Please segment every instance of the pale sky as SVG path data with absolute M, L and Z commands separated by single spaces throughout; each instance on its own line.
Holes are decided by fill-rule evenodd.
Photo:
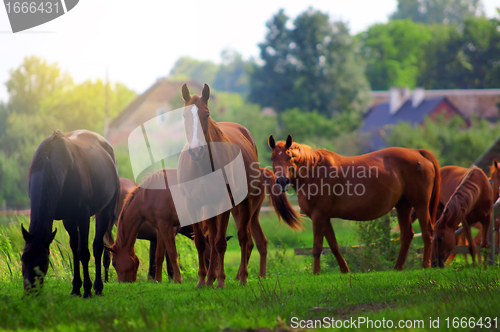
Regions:
M 68 71 L 76 82 L 104 77 L 107 69 L 111 81 L 119 81 L 141 94 L 160 77 L 167 75 L 177 59 L 182 56 L 189 56 L 198 59 L 219 62 L 221 50 L 231 48 L 243 54 L 244 58 L 259 56 L 258 43 L 264 40 L 266 29 L 265 24 L 281 7 L 292 18 L 311 6 L 329 14 L 332 19 L 340 19 L 348 23 L 352 33 L 361 32 L 373 23 L 386 22 L 390 14 L 396 10 L 397 0 L 310 0 L 306 1 L 266 0 L 241 1 L 229 0 L 178 1 L 164 0 L 81 0 L 73 10 L 55 20 L 23 32 L 12 34 L 5 8 L 0 6 L 0 101 L 8 99 L 5 83 L 9 78 L 9 70 L 19 66 L 25 56 L 38 55 L 51 62 L 57 62 L 63 70 Z M 500 7 L 500 0 L 483 0 L 487 17 L 496 15 L 495 7 Z

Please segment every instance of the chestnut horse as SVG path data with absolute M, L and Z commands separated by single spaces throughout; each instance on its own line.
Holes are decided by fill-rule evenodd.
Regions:
M 495 159 L 490 167 L 490 173 L 489 180 L 493 180 L 493 200 L 497 201 L 499 197 L 500 167 L 496 159 Z M 500 213 L 495 211 L 495 236 L 494 243 L 498 246 L 500 243 L 499 235 L 500 223 Z M 476 223 L 473 227 L 480 230 L 474 239 L 475 246 L 478 246 L 482 244 L 482 227 L 480 223 Z M 466 239 L 465 233 L 462 233 L 456 237 L 457 245 L 466 245 L 469 243 Z M 455 258 L 456 254 L 450 254 L 447 261 L 451 261 Z M 478 252 L 478 258 L 481 263 L 481 256 Z M 465 260 L 468 261 L 467 254 L 464 254 Z
M 433 259 L 432 266 L 444 267 L 444 263 L 457 243 L 455 236 L 455 232 L 459 224 L 462 223 L 469 245 L 469 251 L 475 264 L 475 255 L 476 251 L 471 231 L 471 227 L 474 223 L 479 222 L 485 230 L 482 234 L 482 243 L 489 248 L 488 238 L 489 228 L 493 206 L 493 193 L 487 177 L 482 170 L 473 165 L 470 169 L 454 166 L 446 166 L 441 171 L 443 182 L 448 185 L 441 187 L 444 193 L 444 197 L 449 197 L 441 215 L 435 226 L 432 255 Z
M 437 205 L 439 201 L 440 179 L 438 162 L 431 153 L 425 150 L 398 148 L 389 148 L 359 156 L 345 157 L 324 149 L 314 150 L 307 145 L 294 143 L 290 134 L 285 141 L 276 142 L 271 134 L 269 138 L 269 145 L 272 150 L 271 158 L 278 183 L 285 192 L 290 184 L 296 192 L 301 210 L 312 219 L 314 238 L 313 254 L 315 275 L 320 272 L 320 258 L 323 248 L 323 236 L 326 238 L 342 272 L 348 272 L 349 268 L 340 252 L 331 223 L 329 218 L 338 218 L 361 221 L 371 220 L 381 217 L 395 207 L 397 211 L 399 225 L 401 230 L 401 245 L 395 268 L 403 270 L 408 250 L 414 234 L 410 215 L 412 207 L 415 208 L 421 227 L 424 244 L 423 267 L 430 267 L 432 235 Z
M 169 189 L 156 190 L 148 189 L 150 183 L 159 179 L 167 181 L 167 172 L 176 175 L 176 170 L 160 170 L 149 177 L 139 186 L 133 188 L 128 194 L 124 202 L 124 207 L 120 215 L 117 230 L 117 241 L 112 247 L 107 249 L 113 252 L 114 265 L 120 282 L 132 282 L 136 280 L 138 265 L 138 259 L 133 249 L 135 241 L 142 228 L 146 225 L 154 230 L 169 227 L 178 228 L 179 222 L 172 197 Z M 275 182 L 274 173 L 270 170 L 261 168 L 259 195 L 254 197 L 256 212 L 252 216 L 249 230 L 255 240 L 260 256 L 260 276 L 264 278 L 266 274 L 267 240 L 262 230 L 259 219 L 259 214 L 266 192 Z M 175 242 L 165 243 L 166 236 L 158 236 L 157 242 L 155 280 L 162 281 L 162 266 L 163 258 L 160 251 L 171 244 L 175 249 Z M 247 252 L 249 258 L 253 247 L 253 242 L 249 241 Z M 181 229 L 190 229 L 189 225 Z M 204 261 L 209 261 L 207 254 Z M 176 269 L 173 264 L 173 272 Z
M 65 134 L 57 130 L 42 142 L 35 153 L 29 172 L 29 192 L 31 200 L 31 221 L 28 232 L 22 226 L 22 231 L 26 244 L 21 259 L 24 288 L 29 290 L 35 281 L 38 268 L 42 274 L 41 283 L 48 269 L 49 261 L 49 246 L 57 231 L 52 232 L 53 219 L 62 220 L 70 238 L 70 245 L 73 255 L 73 265 L 74 271 L 72 295 L 79 295 L 82 284 L 80 273 L 80 261 L 83 268 L 84 299 L 91 296 L 92 282 L 89 275 L 88 263 L 90 259 L 88 244 L 90 217 L 95 214 L 96 228 L 93 249 L 96 276 L 94 290 L 96 295 L 102 294 L 103 286 L 101 275 L 101 257 L 103 250 L 103 238 L 112 217 L 119 190 L 119 180 L 114 152 L 109 143 L 99 134 L 84 130 L 73 131 Z
M 227 246 L 225 233 L 226 234 L 230 211 L 221 212 L 220 203 L 221 198 L 226 198 L 237 224 L 239 241 L 241 249 L 241 261 L 237 277 L 243 285 L 247 284 L 248 247 L 250 239 L 249 225 L 252 218 L 258 212 L 256 200 L 260 177 L 256 145 L 250 132 L 244 127 L 235 123 L 224 122 L 216 123 L 210 116 L 208 101 L 210 97 L 210 88 L 205 83 L 201 96 L 191 95 L 185 83 L 182 87 L 182 95 L 184 102 L 184 124 L 187 140 L 185 152 L 181 153 L 178 164 L 178 177 L 182 193 L 187 204 L 193 204 L 207 208 L 213 217 L 205 218 L 202 209 L 188 208 L 189 218 L 193 224 L 199 261 L 199 279 L 196 287 L 211 285 L 217 279 L 217 287 L 225 287 L 224 257 Z M 301 228 L 300 217 L 293 209 L 284 196 L 271 194 L 271 198 L 278 204 L 277 211 L 291 228 Z M 209 232 L 209 242 L 211 246 L 211 257 L 217 256 L 217 260 L 212 259 L 207 274 L 204 262 L 205 241 L 200 220 L 204 220 Z M 222 173 L 227 186 L 208 185 L 207 175 L 217 174 Z M 242 163 L 235 169 L 230 168 L 235 166 L 231 162 L 238 159 Z M 246 185 L 230 186 L 241 181 Z M 217 277 L 215 271 L 218 265 Z
M 157 229 L 147 223 L 143 223 L 140 228 L 136 239 L 146 240 L 150 242 L 148 278 L 155 279 L 156 267 L 156 261 L 157 233 Z M 105 244 L 111 246 L 114 242 L 112 231 L 113 227 L 116 223 L 125 202 L 125 199 L 129 191 L 133 190 L 137 185 L 135 181 L 125 178 L 120 178 L 120 193 L 115 208 L 113 221 L 110 224 L 104 238 Z M 191 225 L 184 227 L 176 227 L 175 232 L 177 234 L 181 234 L 192 240 L 194 240 L 193 230 Z M 110 261 L 110 255 L 107 249 L 104 253 L 103 261 L 105 278 L 106 283 L 108 280 Z M 168 257 L 168 253 L 165 253 L 165 257 L 167 265 L 167 273 L 169 278 L 173 279 L 173 269 Z

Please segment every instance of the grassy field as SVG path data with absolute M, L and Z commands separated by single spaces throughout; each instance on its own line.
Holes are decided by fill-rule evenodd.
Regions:
M 453 317 L 481 318 L 499 316 L 500 294 L 499 267 L 467 266 L 462 260 L 444 269 L 419 270 L 420 258 L 410 253 L 404 273 L 393 271 L 376 248 L 346 254 L 345 257 L 353 272 L 345 275 L 341 275 L 331 254 L 322 257 L 322 273 L 316 277 L 312 273 L 312 256 L 294 256 L 292 247 L 312 247 L 311 221 L 305 222 L 306 230 L 300 233 L 293 232 L 284 226 L 279 226 L 273 214 L 262 214 L 261 222 L 269 241 L 268 275 L 266 279 L 258 279 L 258 252 L 254 250 L 249 267 L 249 285 L 243 288 L 234 280 L 239 262 L 239 248 L 236 238 L 228 241 L 226 289 L 195 289 L 197 275 L 194 244 L 183 237 L 177 237 L 184 283 L 179 285 L 168 281 L 158 284 L 147 280 L 148 242 L 137 241 L 136 249 L 141 262 L 138 280 L 135 284 L 117 284 L 115 271 L 111 270 L 111 279 L 104 289 L 104 296 L 84 300 L 70 296 L 72 275 L 71 256 L 68 243 L 68 236 L 60 222 L 54 222 L 59 231 L 51 247 L 51 265 L 40 297 L 23 297 L 20 256 L 24 244 L 18 222 L 29 223 L 26 218 L 0 226 L 0 328 L 4 330 L 111 331 L 147 330 L 156 331 L 210 331 L 219 330 L 234 331 L 265 328 L 277 330 L 290 329 L 302 320 L 330 322 L 331 316 L 336 320 L 354 320 L 358 328 L 372 330 L 368 324 L 359 325 L 359 320 L 371 319 L 375 325 L 383 319 L 392 321 L 395 328 L 401 319 L 404 324 L 420 325 L 414 330 L 430 330 L 430 318 L 439 320 L 440 330 L 449 330 L 445 317 L 450 317 L 449 326 L 453 327 Z M 355 222 L 334 221 L 334 228 L 341 246 L 358 245 L 360 233 Z M 234 223 L 230 223 L 229 235 L 236 235 Z

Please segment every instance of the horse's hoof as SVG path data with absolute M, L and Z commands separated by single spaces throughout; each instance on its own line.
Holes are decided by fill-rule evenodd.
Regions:
M 83 299 L 91 298 L 92 296 L 91 292 L 89 290 L 88 294 L 87 292 L 84 292 Z
M 98 296 L 103 296 L 102 290 L 100 291 L 95 291 L 95 295 Z
M 206 286 L 206 283 L 204 282 L 199 281 L 196 286 L 196 288 L 202 288 Z
M 216 287 L 216 289 L 224 289 L 225 287 L 225 283 L 223 282 L 219 283 L 218 283 Z
M 343 273 L 347 273 L 350 272 L 349 268 L 347 267 L 343 268 L 341 268 L 341 272 Z
M 77 291 L 72 291 L 70 294 L 70 296 L 81 297 L 81 293 L 80 291 L 76 292 Z
M 240 286 L 244 286 L 248 285 L 248 281 L 245 279 L 246 280 L 242 279 L 241 279 L 239 283 Z
M 239 273 L 238 273 L 235 279 L 236 280 L 240 280 L 241 278 Z

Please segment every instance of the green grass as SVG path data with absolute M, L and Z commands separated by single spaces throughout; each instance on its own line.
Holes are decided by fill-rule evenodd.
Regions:
M 115 271 L 111 269 L 111 280 L 104 288 L 104 296 L 86 300 L 70 297 L 72 274 L 72 261 L 68 243 L 68 236 L 60 222 L 54 222 L 59 231 L 51 248 L 51 267 L 39 297 L 23 297 L 20 261 L 20 254 L 24 245 L 18 222 L 0 225 L 0 328 L 4 330 L 111 331 L 147 330 L 152 331 L 193 331 L 242 330 L 263 328 L 278 329 L 289 329 L 293 318 L 314 320 L 329 317 L 344 319 L 367 317 L 371 319 L 412 320 L 424 320 L 424 330 L 428 330 L 429 318 L 440 318 L 441 329 L 446 330 L 444 319 L 448 317 L 493 317 L 498 314 L 500 282 L 498 267 L 474 267 L 458 262 L 444 269 L 419 270 L 420 259 L 416 257 L 409 257 L 406 270 L 402 272 L 389 271 L 355 272 L 344 275 L 340 273 L 331 255 L 322 256 L 322 273 L 316 276 L 312 274 L 312 256 L 294 256 L 292 247 L 312 246 L 311 222 L 306 222 L 306 231 L 299 233 L 291 231 L 284 225 L 280 227 L 272 214 L 263 214 L 261 220 L 265 233 L 269 240 L 268 275 L 266 279 L 258 279 L 258 253 L 254 249 L 249 266 L 249 285 L 243 288 L 234 280 L 239 264 L 239 246 L 236 237 L 229 241 L 226 265 L 226 289 L 196 289 L 197 274 L 196 253 L 192 242 L 180 236 L 177 240 L 184 283 L 179 285 L 168 281 L 158 284 L 146 279 L 148 260 L 148 242 L 137 241 L 136 250 L 141 261 L 138 282 L 131 284 L 117 284 Z M 357 230 L 355 222 L 335 221 L 334 228 L 341 246 L 357 244 Z M 354 255 L 344 255 L 351 268 L 363 260 Z M 229 235 L 237 235 L 232 221 L 228 230 Z M 29 221 L 22 217 L 20 221 L 27 225 Z M 94 268 L 91 263 L 91 275 L 93 280 Z

